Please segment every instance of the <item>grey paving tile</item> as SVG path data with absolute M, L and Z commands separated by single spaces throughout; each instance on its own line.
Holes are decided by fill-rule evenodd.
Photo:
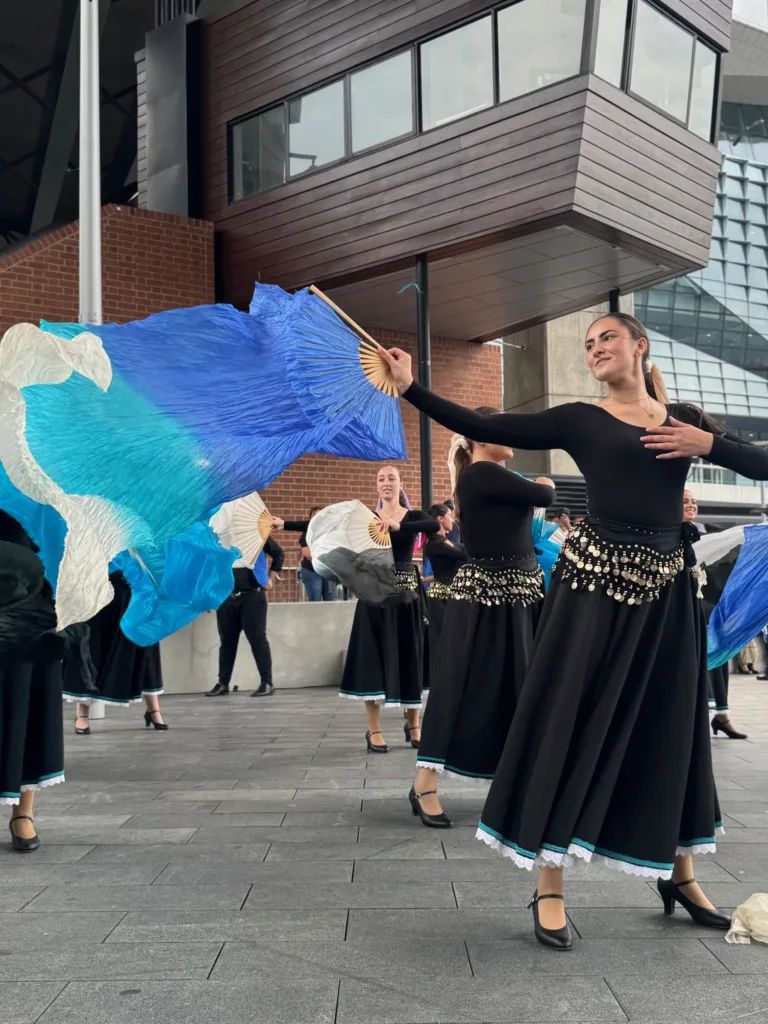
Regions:
M 438 940 L 426 945 L 422 940 L 384 939 L 367 938 L 353 942 L 335 942 L 228 943 L 211 976 L 216 980 L 249 976 L 255 971 L 267 974 L 281 971 L 293 977 L 308 978 L 378 978 L 384 980 L 401 979 L 408 984 L 419 986 L 422 978 L 431 976 L 438 962 L 440 973 L 455 979 L 472 977 L 464 942 Z
M 357 829 L 353 827 L 341 828 L 330 827 L 320 828 L 293 828 L 287 829 L 271 827 L 245 827 L 238 828 L 237 839 L 238 843 L 292 843 L 304 845 L 313 844 L 336 843 L 340 841 L 355 842 L 357 838 Z M 198 829 L 192 839 L 191 844 L 221 844 L 210 829 Z
M 731 945 L 720 939 L 702 939 L 704 944 L 711 952 L 727 969 L 732 974 L 740 975 L 757 974 L 768 975 L 768 946 L 756 942 L 749 945 Z
M 337 1024 L 357 1024 L 364 1020 L 375 1020 L 383 1024 L 439 1024 L 443 1022 L 474 1022 L 481 1024 L 536 1021 L 565 1022 L 626 1021 L 625 1015 L 605 982 L 599 978 L 530 978 L 518 976 L 513 980 L 495 980 L 489 984 L 488 979 L 421 981 L 417 999 L 407 988 L 360 979 L 341 981 Z
M 266 859 L 267 863 L 276 861 L 299 860 L 334 860 L 391 859 L 414 859 L 443 860 L 443 853 L 441 845 L 432 844 L 355 842 L 351 841 L 334 843 L 329 841 L 321 843 L 305 844 L 294 842 L 273 842 Z M 285 829 L 286 833 L 294 832 L 294 829 Z
M 131 818 L 131 814 L 117 815 L 101 815 L 95 816 L 81 813 L 68 815 L 65 820 L 60 816 L 53 816 L 41 813 L 36 815 L 36 823 L 40 830 L 45 829 L 49 835 L 55 835 L 58 829 L 62 828 L 69 829 L 79 829 L 83 831 L 107 829 L 117 829 Z
M 40 836 L 48 844 L 75 845 L 143 845 L 160 843 L 175 844 L 187 843 L 194 835 L 195 829 L 188 828 L 172 829 L 137 829 L 109 828 L 101 826 L 83 830 L 68 824 L 59 824 L 54 827 L 48 826 Z M 53 819 L 62 823 L 64 819 Z
M 499 857 L 495 860 L 478 860 L 474 861 L 466 859 L 436 860 L 432 858 L 420 860 L 364 859 L 356 861 L 354 877 L 355 882 L 416 881 L 505 881 L 510 880 L 510 866 Z
M 659 896 L 644 882 L 623 881 L 597 882 L 573 881 L 569 879 L 567 885 L 567 907 L 660 907 Z M 522 877 L 500 882 L 476 881 L 460 881 L 455 883 L 454 888 L 459 907 L 473 908 L 492 907 L 498 908 L 527 906 L 533 891 L 530 878 Z
M 25 907 L 23 913 L 39 913 L 55 911 L 134 911 L 138 908 L 174 910 L 231 910 L 240 909 L 248 893 L 248 885 L 170 886 L 133 886 L 57 885 L 48 887 L 43 893 Z
M 280 883 L 273 881 L 253 885 L 243 908 L 245 913 L 253 909 L 321 909 L 337 907 L 346 908 L 397 908 L 401 907 L 420 908 L 446 908 L 456 906 L 451 884 L 446 882 L 422 883 L 336 883 L 320 882 L 312 883 L 292 882 Z
M 280 827 L 284 817 L 284 810 L 267 812 L 228 814 L 215 815 L 211 813 L 203 814 L 195 813 L 143 814 L 131 817 L 122 829 L 157 829 L 180 828 L 205 829 L 211 830 L 223 828 L 249 826 L 263 827 L 267 826 Z
M 263 884 L 268 881 L 284 882 L 330 881 L 347 882 L 352 881 L 353 861 L 315 861 L 234 863 L 229 861 L 222 862 L 222 858 L 207 857 L 200 861 L 185 861 L 168 865 L 157 879 L 155 884 L 245 884 L 258 883 Z
M 720 846 L 713 858 L 717 864 L 729 871 L 733 877 L 745 882 L 759 881 L 763 879 L 768 879 L 768 845 L 747 844 L 732 844 Z M 744 830 L 747 835 L 750 830 Z
M 263 801 L 276 802 L 290 802 L 296 792 L 295 788 L 270 789 L 250 788 L 244 790 L 219 788 L 204 790 L 186 791 L 168 790 L 161 792 L 155 803 L 182 803 L 199 800 L 219 802 L 233 800 L 241 803 L 247 801 L 249 811 L 257 811 L 259 807 L 251 806 Z
M 658 1022 L 715 1022 L 719 1024 L 740 1021 L 752 1023 L 768 1019 L 768 978 L 748 977 L 680 977 L 675 985 L 651 985 L 647 976 L 611 975 L 606 979 L 631 1021 Z
M 257 1007 L 259 1024 L 333 1024 L 339 987 L 336 982 L 316 979 L 300 980 L 277 975 L 270 977 L 254 977 L 246 980 L 167 982 L 137 980 L 111 983 L 97 982 L 84 988 L 72 986 L 66 989 L 41 1018 L 40 1024 L 93 1024 L 97 1021 L 112 1024 L 133 1024 L 137 1021 L 161 1021 L 165 1024 L 209 1024 L 214 1020 L 219 1024 L 239 1024 L 252 1018 Z
M 71 816 L 87 815 L 96 818 L 115 815 L 127 815 L 133 816 L 158 812 L 163 808 L 157 808 L 154 800 L 150 799 L 130 802 L 120 799 L 120 801 L 100 803 L 91 803 L 81 800 L 77 800 L 61 811 L 59 816 L 67 822 Z M 215 801 L 186 803 L 183 808 L 184 813 L 193 814 L 201 814 L 212 813 L 219 804 Z
M 0 906 L 5 914 L 17 912 L 27 905 L 44 890 L 46 884 L 27 885 L 17 886 L 7 875 L 0 879 Z
M 83 864 L 70 864 L 38 863 L 36 856 L 33 863 L 30 858 L 16 857 L 16 863 L 9 864 L 6 871 L 6 864 L 0 864 L 0 892 L 6 892 L 5 886 L 21 884 L 39 886 L 38 892 L 44 886 L 57 884 L 150 885 L 158 876 L 163 867 L 160 863 L 109 865 L 95 863 Z M 8 907 L 4 905 L 3 909 L 7 911 Z
M 206 860 L 214 855 L 229 862 L 250 862 L 263 860 L 270 848 L 269 843 L 229 843 L 225 846 L 212 844 L 208 847 L 197 845 L 152 844 L 129 846 L 114 846 L 104 845 L 93 847 L 87 856 L 87 864 L 126 864 L 139 865 L 147 863 L 162 864 Z M 226 852 L 226 857 L 221 853 L 223 848 Z M 239 832 L 235 838 L 240 838 Z
M 140 942 L 172 943 L 185 942 L 253 942 L 257 941 L 280 942 L 286 941 L 339 942 L 344 940 L 348 915 L 346 909 L 328 910 L 270 910 L 241 912 L 165 912 L 149 911 L 128 913 L 107 939 L 107 943 Z
M 67 944 L 64 948 L 56 950 L 27 951 L 0 956 L 0 981 L 108 981 L 140 978 L 145 981 L 169 979 L 206 979 L 221 951 L 221 943 L 142 943 L 132 944 Z
M 734 844 L 750 844 L 765 845 L 768 850 L 768 828 L 742 828 L 727 830 L 725 834 L 717 837 L 717 847 L 718 853 L 721 853 L 724 847 L 728 847 Z
M 79 913 L 75 912 L 23 914 L 0 912 L 0 955 L 17 950 L 35 951 L 64 948 L 68 943 L 102 943 L 123 918 L 123 913 Z
M 759 811 L 751 811 L 750 808 L 755 807 L 754 803 L 730 807 L 726 813 L 728 817 L 745 828 L 764 828 L 768 827 L 768 809 Z
M 642 908 L 632 909 L 605 909 L 577 908 L 569 909 L 568 914 L 575 927 L 583 938 L 618 938 L 661 937 L 667 938 L 679 936 L 682 941 L 691 938 L 712 938 L 711 930 L 694 924 L 687 914 L 679 910 L 673 917 L 665 917 L 659 904 L 659 910 Z
M 471 910 L 447 909 L 421 910 L 404 907 L 399 910 L 350 910 L 347 941 L 351 942 L 370 937 L 387 938 L 391 937 L 414 938 L 430 940 L 440 937 L 455 939 L 506 940 L 518 936 L 530 937 L 532 932 L 532 918 L 529 910 Z
M 79 862 L 95 848 L 93 846 L 75 845 L 68 846 L 60 845 L 43 845 L 35 852 L 34 859 L 35 863 L 72 864 Z M 9 844 L 0 846 L 0 876 L 4 875 L 6 871 L 10 870 L 14 864 L 19 865 L 20 859 L 18 855 Z
M 516 975 L 604 976 L 608 974 L 643 974 L 649 977 L 675 978 L 687 974 L 727 974 L 726 969 L 699 939 L 662 939 L 656 938 L 634 939 L 576 939 L 568 956 L 556 956 L 533 940 L 530 935 L 501 941 L 468 940 L 467 946 L 474 976 L 480 978 L 507 978 Z
M 292 806 L 287 812 L 282 822 L 283 828 L 304 828 L 308 827 L 321 828 L 344 826 L 357 828 L 361 820 L 361 815 L 359 811 L 351 808 L 334 810 L 318 811 L 314 812 L 308 809 L 295 810 Z
M 30 984 L 12 982 L 0 983 L 0 1024 L 33 1024 L 65 987 L 62 983 Z

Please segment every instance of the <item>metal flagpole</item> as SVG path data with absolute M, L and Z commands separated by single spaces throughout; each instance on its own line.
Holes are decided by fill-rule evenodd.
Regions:
M 99 63 L 99 0 L 80 0 L 80 83 L 79 140 L 79 319 L 81 323 L 102 324 L 101 206 L 100 157 L 100 86 Z

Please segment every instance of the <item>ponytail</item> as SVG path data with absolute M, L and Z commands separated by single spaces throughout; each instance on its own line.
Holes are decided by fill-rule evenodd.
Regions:
M 665 405 L 670 403 L 669 396 L 664 381 L 663 376 L 657 365 L 646 356 L 643 362 L 643 373 L 646 389 L 651 398 L 656 400 Z
M 455 511 L 459 513 L 459 505 L 456 490 L 460 476 L 472 463 L 472 456 L 475 442 L 470 439 L 459 434 L 453 434 L 449 449 L 448 466 L 451 482 L 452 494 L 455 504 Z M 496 415 L 500 411 L 497 407 L 483 406 L 474 409 L 475 413 L 485 416 Z

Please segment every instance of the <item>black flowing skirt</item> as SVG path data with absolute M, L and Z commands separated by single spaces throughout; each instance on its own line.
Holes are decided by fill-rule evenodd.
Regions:
M 407 588 L 416 594 L 416 600 L 394 605 L 375 605 L 358 600 L 350 636 L 339 696 L 354 700 L 371 701 L 390 707 L 421 707 L 424 679 L 424 613 L 423 590 L 415 567 L 411 567 L 415 576 L 417 591 L 409 584 Z
M 438 674 L 439 670 L 438 654 L 442 640 L 448 596 L 434 596 L 432 592 L 435 588 L 434 583 L 426 595 L 426 610 L 427 626 L 425 630 L 424 641 L 425 650 L 424 689 L 431 693 L 439 678 Z
M 90 644 L 91 656 L 97 672 L 96 693 L 85 690 L 77 662 L 68 658 L 64 668 L 64 699 L 89 703 L 100 700 L 123 707 L 141 701 L 145 694 L 162 694 L 163 687 L 159 645 L 140 647 L 128 639 L 120 628 L 120 620 L 129 603 L 131 594 L 130 587 L 122 573 L 114 573 L 109 577 L 116 593 L 113 600 L 90 621 Z
M 676 853 L 712 852 L 721 822 L 713 775 L 709 729 L 705 621 L 693 576 L 680 557 L 679 569 L 665 567 L 655 594 L 640 601 L 605 578 L 587 574 L 611 549 L 599 542 L 594 558 L 585 554 L 577 574 L 565 548 L 554 570 L 536 634 L 531 662 L 478 830 L 478 837 L 523 867 L 567 865 L 572 858 L 603 861 L 626 872 L 648 877 L 670 877 Z M 631 562 L 635 555 L 630 545 L 617 549 L 622 563 Z M 644 572 L 628 564 L 627 575 Z
M 505 743 L 532 650 L 539 603 L 526 605 L 517 601 L 489 605 L 462 599 L 452 599 L 445 602 L 441 644 L 435 663 L 435 681 L 423 719 L 417 766 L 467 777 L 489 779 L 493 777 Z M 437 601 L 428 599 L 430 611 Z
M 18 804 L 21 792 L 49 786 L 64 781 L 64 752 L 61 661 L 43 665 L 33 665 L 28 662 L 17 662 L 0 667 L 0 804 Z

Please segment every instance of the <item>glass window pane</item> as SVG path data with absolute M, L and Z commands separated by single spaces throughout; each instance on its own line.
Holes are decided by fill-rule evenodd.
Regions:
M 754 225 L 750 225 L 749 230 L 749 241 L 759 245 L 764 245 L 768 244 L 768 235 L 765 227 Z
M 711 139 L 713 106 L 715 93 L 717 57 L 714 52 L 697 39 L 695 46 L 694 64 L 688 126 L 694 133 L 707 140 Z
M 627 0 L 600 0 L 595 59 L 595 74 L 617 87 L 621 85 L 622 64 L 625 46 L 627 11 Z
M 744 183 L 742 179 L 729 176 L 726 176 L 722 182 L 722 190 L 726 195 L 740 199 L 744 199 Z
M 497 15 L 499 74 L 499 97 L 502 102 L 533 91 L 578 74 L 580 67 L 584 22 L 585 0 L 521 0 L 512 6 L 500 10 Z M 542 24 L 547 26 L 546 32 L 542 32 Z
M 291 176 L 299 175 L 345 157 L 344 102 L 344 85 L 341 80 L 290 102 L 289 107 L 289 164 Z
M 764 225 L 768 223 L 768 219 L 765 206 L 759 204 L 749 203 L 749 218 L 750 220 L 759 224 Z
M 678 25 L 641 0 L 637 9 L 630 81 L 630 90 L 650 102 L 664 112 L 684 122 L 688 112 L 688 97 L 694 37 Z
M 350 76 L 352 151 L 356 152 L 409 133 L 413 131 L 412 52 L 406 51 L 354 74 Z
M 285 181 L 285 128 L 284 107 L 281 105 L 246 121 L 234 125 L 232 129 L 232 199 L 236 201 L 281 184 Z
M 766 203 L 766 195 L 764 185 L 753 182 L 749 182 L 747 186 L 747 198 L 758 203 Z
M 728 218 L 725 223 L 725 230 L 726 238 L 734 242 L 742 242 L 746 240 L 745 223 Z
M 746 264 L 746 245 L 733 241 L 729 241 L 727 244 L 727 259 L 732 262 Z
M 423 126 L 425 130 L 447 123 L 455 119 L 490 106 L 493 102 L 492 20 L 490 16 L 464 26 L 421 45 L 420 49 Z

